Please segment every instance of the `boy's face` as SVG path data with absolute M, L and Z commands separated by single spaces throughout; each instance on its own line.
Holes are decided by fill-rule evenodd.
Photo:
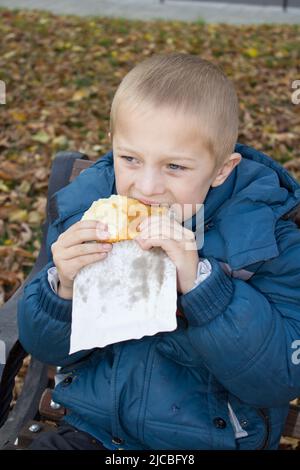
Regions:
M 169 109 L 161 108 L 156 111 L 152 108 L 144 108 L 138 112 L 119 108 L 113 139 L 113 145 L 114 165 L 117 194 L 125 196 L 135 198 L 145 203 L 154 203 L 174 205 L 181 208 L 181 220 L 188 220 L 198 209 L 195 204 L 202 204 L 212 183 L 216 186 L 222 183 L 215 180 L 216 172 L 214 159 L 208 152 L 203 144 L 191 119 L 184 115 L 176 114 Z

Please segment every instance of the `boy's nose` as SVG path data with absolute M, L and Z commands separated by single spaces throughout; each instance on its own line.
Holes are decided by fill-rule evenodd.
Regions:
M 149 173 L 139 178 L 135 185 L 137 190 L 139 194 L 145 196 L 145 199 L 152 199 L 156 200 L 157 196 L 160 195 L 165 194 L 165 188 L 163 182 L 159 176 L 155 174 L 149 174 Z

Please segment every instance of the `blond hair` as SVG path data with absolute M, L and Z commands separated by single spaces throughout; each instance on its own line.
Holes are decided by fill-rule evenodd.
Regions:
M 164 106 L 183 113 L 194 118 L 199 132 L 209 153 L 215 157 L 218 165 L 226 159 L 233 151 L 238 136 L 239 116 L 239 108 L 237 95 L 234 86 L 219 67 L 214 64 L 195 55 L 180 53 L 172 53 L 168 54 L 156 54 L 139 63 L 125 75 L 114 96 L 112 103 L 110 117 L 110 133 L 113 138 L 116 123 L 118 110 L 121 104 L 126 103 L 127 109 L 141 108 L 145 106 L 154 106 L 154 109 Z

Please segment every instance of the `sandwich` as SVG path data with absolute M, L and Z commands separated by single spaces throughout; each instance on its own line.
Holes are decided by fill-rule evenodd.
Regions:
M 108 198 L 101 198 L 93 202 L 89 209 L 83 215 L 82 220 L 98 220 L 108 225 L 108 231 L 111 237 L 105 241 L 109 243 L 113 243 L 128 240 L 133 240 L 139 233 L 138 226 L 147 217 L 155 215 L 167 215 L 168 209 L 166 206 L 146 205 L 136 199 L 118 195 L 112 195 Z

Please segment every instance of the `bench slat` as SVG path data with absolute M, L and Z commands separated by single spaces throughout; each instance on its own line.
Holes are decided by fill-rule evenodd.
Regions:
M 74 163 L 71 175 L 69 181 L 71 182 L 83 171 L 91 166 L 95 162 L 88 160 L 76 159 Z
M 300 439 L 300 406 L 296 405 L 290 404 L 288 417 L 287 418 L 285 426 L 283 433 L 283 436 L 290 437 L 298 439 Z

